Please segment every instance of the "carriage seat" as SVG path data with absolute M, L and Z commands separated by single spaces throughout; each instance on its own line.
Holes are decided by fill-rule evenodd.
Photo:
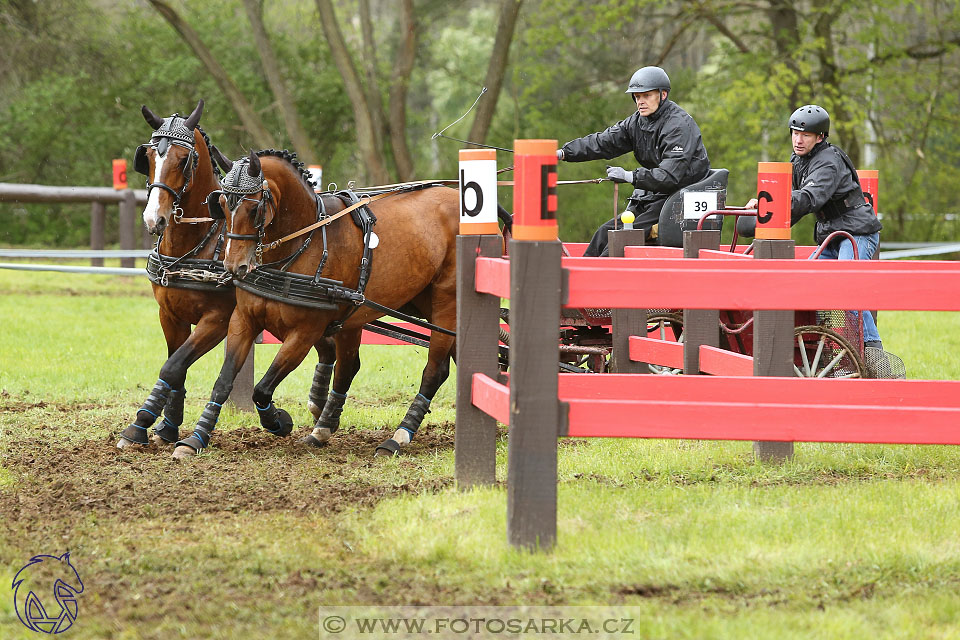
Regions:
M 717 209 L 724 209 L 729 170 L 722 168 L 710 170 L 704 179 L 696 183 L 684 187 L 667 198 L 661 210 L 658 228 L 658 244 L 662 246 L 683 247 L 683 230 L 696 230 L 697 220 L 683 220 L 683 193 L 690 191 L 718 191 Z M 701 228 L 712 230 L 722 230 L 723 216 L 713 216 L 705 221 Z

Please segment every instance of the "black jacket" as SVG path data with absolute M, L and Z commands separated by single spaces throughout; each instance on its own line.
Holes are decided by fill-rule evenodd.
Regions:
M 804 156 L 792 155 L 793 173 L 793 190 L 791 194 L 791 224 L 795 224 L 802 216 L 812 213 L 816 216 L 815 240 L 819 245 L 833 231 L 845 231 L 853 235 L 866 235 L 880 231 L 882 226 L 869 203 L 865 199 L 851 164 L 840 149 L 823 140 Z
M 635 111 L 628 117 L 603 131 L 573 140 L 563 145 L 563 160 L 574 162 L 602 159 L 612 159 L 632 150 L 641 167 L 633 170 L 633 185 L 637 188 L 665 196 L 704 178 L 711 167 L 698 125 L 689 114 L 672 101 L 666 99 L 652 116 L 644 117 Z

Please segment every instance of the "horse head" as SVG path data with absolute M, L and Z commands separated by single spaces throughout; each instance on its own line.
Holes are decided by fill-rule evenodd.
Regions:
M 84 586 L 74 566 L 70 562 L 69 551 L 61 556 L 40 555 L 32 557 L 29 563 L 20 569 L 13 581 L 14 599 L 17 614 L 22 623 L 33 631 L 41 631 L 45 633 L 58 633 L 70 627 L 77 616 L 78 610 L 76 596 L 84 591 Z M 52 605 L 51 600 L 55 601 L 60 607 L 59 611 Z
M 265 228 L 272 222 L 276 209 L 274 191 L 264 176 L 260 159 L 255 151 L 251 151 L 248 156 L 233 162 L 221 184 L 222 189 L 215 201 L 212 196 L 208 201 L 211 218 L 227 218 L 227 242 L 224 254 L 224 268 L 236 277 L 242 278 L 261 264 Z
M 176 114 L 166 118 L 160 118 L 144 105 L 142 109 L 143 118 L 154 130 L 150 142 L 137 148 L 133 168 L 147 177 L 148 200 L 143 213 L 144 223 L 150 233 L 159 234 L 170 224 L 171 217 L 182 214 L 181 201 L 196 183 L 194 178 L 198 165 L 200 147 L 206 148 L 201 132 L 196 129 L 203 110 L 204 101 L 200 100 L 191 114 L 186 119 Z

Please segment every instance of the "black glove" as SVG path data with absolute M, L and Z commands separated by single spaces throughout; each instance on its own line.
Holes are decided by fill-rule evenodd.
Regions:
M 617 183 L 633 183 L 633 171 L 628 171 L 621 167 L 607 166 L 607 177 Z

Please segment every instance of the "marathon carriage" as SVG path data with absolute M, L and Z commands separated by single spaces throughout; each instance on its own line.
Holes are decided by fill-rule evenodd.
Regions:
M 799 377 L 864 378 L 905 378 L 903 363 L 898 357 L 882 350 L 864 346 L 862 317 L 859 312 L 847 310 L 799 310 L 794 312 L 794 372 Z M 684 230 L 721 230 L 726 217 L 757 215 L 740 208 L 725 206 L 728 170 L 714 168 L 704 180 L 680 190 L 666 199 L 657 228 L 656 241 L 658 246 L 682 247 Z M 560 338 L 561 370 L 602 373 L 608 370 L 613 341 L 611 309 L 581 309 L 563 308 L 561 317 Z M 753 313 L 745 310 L 719 310 L 720 347 L 735 353 L 753 356 Z M 647 309 L 647 337 L 683 343 L 684 333 L 683 311 L 678 309 Z M 687 194 L 716 194 L 716 201 L 708 198 L 709 206 L 695 218 L 684 218 L 684 201 Z M 683 373 L 681 368 L 650 364 L 651 373 L 670 375 Z M 850 235 L 840 232 L 830 236 L 809 257 L 814 258 L 839 235 Z M 737 251 L 737 235 L 735 230 L 730 252 Z M 509 334 L 501 328 L 501 341 L 509 343 Z M 509 322 L 509 310 L 502 310 L 501 318 Z M 742 253 L 748 256 L 752 251 L 751 244 Z M 565 247 L 563 255 L 570 255 Z

